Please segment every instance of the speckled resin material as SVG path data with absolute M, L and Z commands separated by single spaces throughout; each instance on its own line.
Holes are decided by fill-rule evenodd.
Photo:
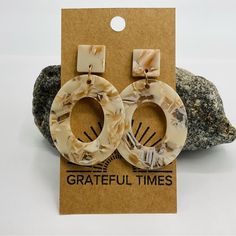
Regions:
M 119 144 L 124 130 L 124 109 L 121 97 L 118 92 L 113 86 L 113 85 L 103 78 L 92 74 L 88 79 L 88 75 L 82 75 L 73 78 L 63 85 L 57 94 L 53 102 L 50 113 L 50 129 L 52 138 L 55 145 L 61 154 L 69 161 L 81 165 L 92 165 L 104 160 L 112 154 Z M 97 139 L 89 143 L 80 142 L 72 132 L 70 125 L 70 119 L 72 110 L 77 101 L 85 97 L 90 97 L 95 99 L 102 107 L 104 114 L 104 124 L 101 132 Z
M 146 75 L 145 74 L 149 77 L 156 77 L 160 75 L 160 50 L 158 49 L 134 49 L 133 52 L 133 62 L 132 75 L 135 77 L 143 77 Z
M 88 72 L 89 70 L 90 65 L 92 66 L 91 68 L 91 72 L 94 73 L 101 73 L 105 72 L 105 46 L 103 45 L 80 45 L 78 46 L 77 65 L 77 71 L 80 72 Z
M 201 76 L 197 76 L 188 71 L 180 68 L 176 68 L 176 90 L 184 103 L 188 116 L 188 136 L 183 150 L 193 151 L 194 150 L 207 149 L 220 144 L 233 142 L 236 138 L 236 130 L 235 128 L 228 119 L 225 114 L 222 100 L 216 87 L 213 83 Z M 37 127 L 49 143 L 54 147 L 54 145 L 51 138 L 49 126 L 49 115 L 52 102 L 56 94 L 60 88 L 60 77 L 61 69 L 60 65 L 54 65 L 52 66 L 48 66 L 41 71 L 35 82 L 33 93 L 32 112 L 33 110 L 34 121 Z M 200 99 L 200 104 L 196 105 L 196 99 Z
M 178 94 L 169 86 L 163 82 L 152 79 L 149 80 L 149 88 L 147 87 L 144 79 L 131 84 L 122 91 L 121 96 L 124 104 L 125 112 L 125 130 L 120 144 L 118 150 L 123 157 L 131 164 L 139 168 L 148 170 L 151 169 L 157 169 L 165 166 L 171 163 L 178 155 L 184 146 L 187 135 L 187 116 L 185 108 Z M 160 106 L 165 114 L 167 124 L 165 136 L 153 147 L 146 147 L 139 143 L 134 136 L 131 126 L 132 117 L 134 112 L 139 105 L 146 102 L 151 102 Z

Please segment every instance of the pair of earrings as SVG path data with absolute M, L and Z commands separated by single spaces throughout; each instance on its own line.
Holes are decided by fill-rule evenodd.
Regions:
M 73 78 L 64 84 L 56 95 L 51 108 L 50 117 L 50 129 L 52 138 L 55 145 L 61 154 L 68 160 L 79 165 L 92 165 L 103 161 L 111 155 L 117 147 L 120 154 L 131 164 L 139 168 L 148 170 L 161 168 L 171 163 L 178 155 L 182 149 L 187 136 L 187 115 L 183 103 L 177 93 L 168 85 L 156 79 L 160 74 L 160 50 L 156 49 L 134 49 L 133 54 L 133 77 L 146 77 L 127 86 L 120 94 L 112 84 L 102 77 L 92 74 L 92 72 L 97 73 L 103 73 L 105 70 L 105 46 L 101 45 L 79 45 L 78 50 L 77 67 L 77 71 L 87 73 Z M 166 131 L 165 135 L 159 143 L 153 147 L 147 147 L 139 143 L 134 136 L 131 123 L 134 112 L 139 105 L 146 102 L 151 102 L 157 104 L 164 112 L 166 119 Z M 101 105 L 104 115 L 104 124 L 101 133 L 96 139 L 89 143 L 85 143 L 78 140 L 73 133 L 70 126 L 70 119 L 73 107 L 78 101 L 85 97 L 90 97 L 94 99 Z

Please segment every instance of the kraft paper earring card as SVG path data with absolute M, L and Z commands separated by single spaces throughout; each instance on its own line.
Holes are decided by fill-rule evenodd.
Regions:
M 158 80 L 163 82 L 175 89 L 175 9 L 155 9 L 62 9 L 62 16 L 61 86 L 74 77 L 81 74 L 77 70 L 77 61 L 78 45 L 105 45 L 106 51 L 106 68 L 102 76 L 117 89 L 119 93 L 138 79 L 132 75 L 133 49 L 158 49 L 161 53 L 161 61 L 157 68 Z M 101 162 L 91 166 L 85 166 L 77 165 L 61 157 L 60 164 L 60 214 L 101 213 L 175 213 L 177 209 L 176 198 L 176 161 L 158 170 L 145 170 L 137 168 L 129 163 L 115 150 L 108 158 Z M 86 98 L 80 100 L 71 111 L 70 124 L 73 133 L 80 142 L 91 142 L 99 136 L 103 128 L 104 115 L 100 105 L 94 99 Z M 151 147 L 157 144 L 164 137 L 166 130 L 166 118 L 161 108 L 154 104 L 147 104 L 138 107 L 135 111 L 132 120 L 132 131 L 136 139 L 143 145 Z M 111 28 L 111 20 L 117 16 L 122 17 L 126 23 L 124 29 L 120 31 L 116 31 Z

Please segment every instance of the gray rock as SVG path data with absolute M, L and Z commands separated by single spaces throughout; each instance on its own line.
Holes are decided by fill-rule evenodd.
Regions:
M 39 129 L 45 138 L 54 146 L 53 142 L 51 138 L 49 126 L 49 117 L 51 105 L 55 96 L 60 88 L 60 74 L 61 76 L 60 70 L 61 66 L 59 65 L 52 65 L 54 66 L 49 66 L 43 69 L 36 80 L 35 84 L 34 85 L 33 96 L 33 100 L 32 104 L 33 108 L 32 110 L 34 118 L 34 121 L 36 125 Z
M 177 91 L 184 103 L 188 114 L 188 135 L 184 150 L 191 150 L 206 149 L 210 147 L 224 143 L 229 143 L 234 141 L 236 137 L 236 131 L 225 116 L 223 105 L 219 94 L 214 84 L 202 77 L 196 76 L 189 72 L 180 68 L 176 68 L 176 77 Z M 49 114 L 51 105 L 56 94 L 60 87 L 60 65 L 55 65 L 53 66 L 49 66 L 43 69 L 35 82 L 33 94 L 33 114 L 35 123 L 45 138 L 53 145 L 53 143 L 50 135 L 49 124 Z
M 184 150 L 191 150 L 206 149 L 210 147 L 225 143 L 229 143 L 234 141 L 236 137 L 236 132 L 235 128 L 231 125 L 228 119 L 226 118 L 221 98 L 214 84 L 206 79 L 200 76 L 196 76 L 189 72 L 185 70 L 177 68 L 176 71 L 176 86 L 177 92 L 185 105 L 187 111 L 188 119 L 188 135 Z

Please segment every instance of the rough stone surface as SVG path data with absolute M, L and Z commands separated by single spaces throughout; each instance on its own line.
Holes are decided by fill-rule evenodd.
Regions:
M 178 93 L 186 107 L 188 118 L 188 135 L 184 150 L 191 150 L 206 149 L 210 147 L 225 143 L 229 143 L 235 140 L 236 136 L 236 132 L 235 128 L 231 125 L 229 121 L 226 117 L 224 111 L 223 104 L 220 96 L 214 84 L 206 79 L 200 76 L 196 76 L 189 72 L 185 70 L 177 68 L 176 71 L 177 93 Z
M 52 66 L 49 66 L 43 69 L 37 79 L 34 85 L 33 96 L 33 102 L 32 104 L 33 108 L 32 110 L 34 118 L 34 121 L 37 126 L 45 138 L 54 146 L 51 138 L 49 126 L 49 119 L 50 109 L 54 98 L 60 88 L 60 65 L 56 65 Z
M 191 150 L 206 149 L 220 144 L 233 142 L 236 137 L 236 131 L 225 116 L 223 105 L 219 94 L 214 84 L 202 77 L 193 75 L 193 74 L 183 69 L 176 68 L 176 77 L 177 91 L 184 103 L 188 114 L 188 135 L 184 150 Z M 35 123 L 45 138 L 53 145 L 49 128 L 49 113 L 52 102 L 56 94 L 60 87 L 60 65 L 55 65 L 53 66 L 49 66 L 43 69 L 35 82 L 33 94 L 33 114 Z

